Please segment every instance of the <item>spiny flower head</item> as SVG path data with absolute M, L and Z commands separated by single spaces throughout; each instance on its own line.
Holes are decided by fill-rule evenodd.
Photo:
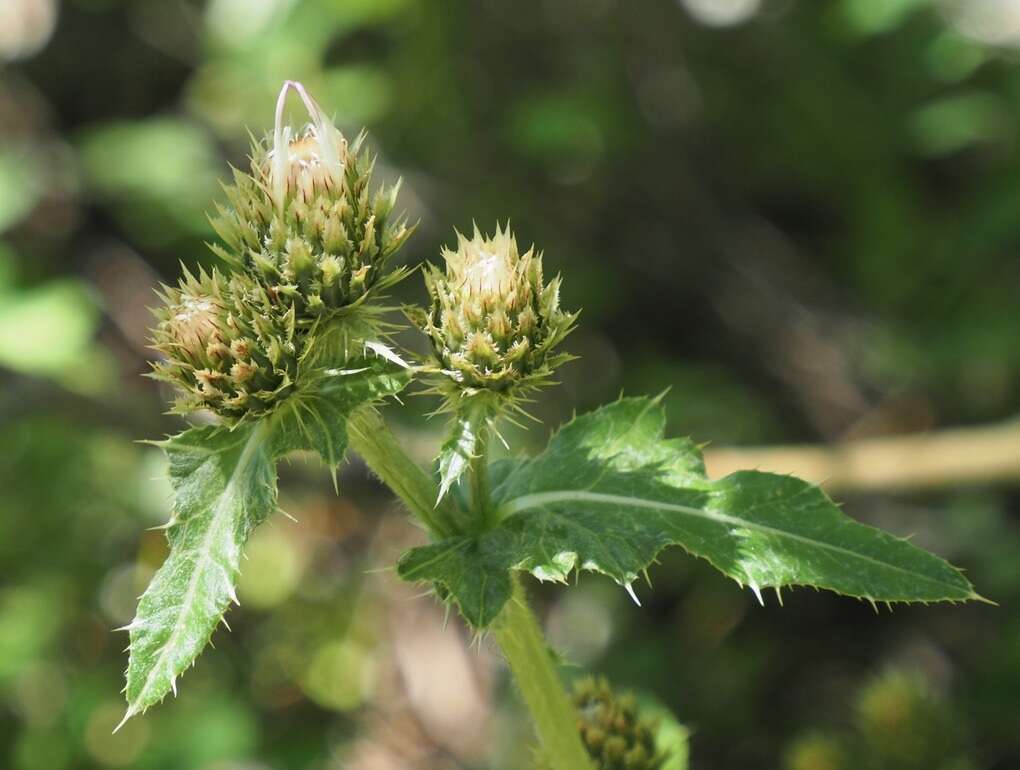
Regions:
M 532 248 L 522 255 L 508 226 L 487 238 L 475 227 L 471 240 L 459 233 L 456 250 L 444 249 L 445 271 L 431 264 L 425 269 L 425 280 L 432 304 L 427 310 L 408 309 L 408 317 L 430 338 L 434 359 L 433 368 L 448 380 L 440 390 L 515 394 L 522 389 L 533 388 L 549 378 L 554 368 L 571 356 L 551 353 L 552 349 L 572 330 L 576 315 L 562 311 L 559 304 L 560 278 L 543 281 L 542 256 Z
M 597 770 L 659 770 L 669 757 L 657 749 L 655 739 L 656 724 L 640 717 L 636 700 L 632 694 L 616 696 L 605 678 L 585 677 L 574 684 L 573 702 L 577 712 L 577 722 L 582 741 Z M 540 759 L 540 768 L 546 764 Z
M 299 358 L 293 308 L 282 313 L 274 307 L 264 289 L 237 275 L 228 279 L 217 272 L 200 271 L 197 277 L 186 271 L 177 288 L 164 286 L 160 295 L 163 305 L 154 311 L 158 323 L 153 330 L 153 347 L 164 355 L 164 360 L 154 363 L 152 377 L 176 385 L 182 393 L 174 405 L 174 411 L 181 412 L 208 409 L 230 421 L 265 414 L 292 392 Z
M 213 246 L 219 256 L 253 276 L 264 287 L 275 304 L 294 307 L 298 324 L 304 326 L 362 303 L 372 293 L 392 284 L 407 274 L 403 268 L 387 273 L 388 262 L 413 231 L 403 216 L 392 216 L 400 183 L 371 192 L 370 185 L 374 160 L 361 150 L 363 134 L 350 145 L 300 83 L 286 81 L 279 96 L 271 148 L 263 142 L 254 143 L 250 173 L 235 171 L 234 184 L 226 188 L 229 206 L 221 206 L 213 224 L 226 246 Z M 301 131 L 283 123 L 285 100 L 291 88 L 297 92 L 309 113 L 310 121 Z

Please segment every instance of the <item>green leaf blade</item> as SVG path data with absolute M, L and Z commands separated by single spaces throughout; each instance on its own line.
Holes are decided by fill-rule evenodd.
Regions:
M 742 526 L 730 520 L 735 543 L 730 552 L 733 571 L 743 570 L 746 583 L 774 587 L 797 585 L 818 587 L 856 598 L 887 602 L 967 601 L 980 598 L 963 574 L 944 560 L 886 531 L 857 522 L 844 515 L 821 489 L 793 477 L 742 470 L 713 483 L 713 509 L 723 517 L 729 511 L 741 513 Z
M 555 435 L 545 451 L 509 474 L 494 490 L 501 523 L 472 541 L 445 548 L 447 541 L 411 551 L 398 565 L 398 573 L 411 580 L 434 580 L 449 592 L 471 624 L 481 628 L 493 620 L 508 595 L 496 573 L 525 569 L 542 580 L 564 581 L 574 569 L 601 572 L 627 587 L 668 546 L 679 545 L 758 594 L 764 587 L 812 586 L 871 601 L 900 602 L 961 601 L 979 598 L 963 575 L 945 561 L 889 534 L 847 518 L 820 489 L 792 477 L 743 470 L 715 482 L 704 476 L 700 453 L 691 442 L 662 439 L 665 418 L 656 399 L 624 399 L 571 422 Z M 482 594 L 474 585 L 484 574 L 491 589 Z
M 355 409 L 400 391 L 410 380 L 410 372 L 381 357 L 354 361 L 345 368 L 310 371 L 306 385 L 270 416 L 229 429 L 218 425 L 193 428 L 161 443 L 169 462 L 169 474 L 174 493 L 173 517 L 166 527 L 171 552 L 140 599 L 135 619 L 129 624 L 130 646 L 126 693 L 128 704 L 125 720 L 162 700 L 206 645 L 231 601 L 236 601 L 235 587 L 244 546 L 251 531 L 277 510 L 276 458 L 295 450 L 315 451 L 333 469 L 341 462 L 347 447 L 346 420 Z
M 175 493 L 175 517 L 169 527 L 170 555 L 155 575 L 139 603 L 137 615 L 129 627 L 131 641 L 126 693 L 129 706 L 124 720 L 158 702 L 175 687 L 176 679 L 200 654 L 231 600 L 235 599 L 234 584 L 239 568 L 243 544 L 251 530 L 276 509 L 275 467 L 265 439 L 266 422 L 240 426 L 232 431 L 212 426 L 191 429 L 163 443 L 170 463 L 170 477 Z
M 573 558 L 582 568 L 604 573 L 623 585 L 632 582 L 665 546 L 681 545 L 692 554 L 706 559 L 728 576 L 755 589 L 803 585 L 822 588 L 857 598 L 894 602 L 962 600 L 977 598 L 966 578 L 949 564 L 899 538 L 847 518 L 819 489 L 793 478 L 746 470 L 711 485 L 708 491 L 687 492 L 644 482 L 639 490 L 603 492 L 561 490 L 534 494 L 515 499 L 502 510 L 509 514 L 503 525 L 518 534 L 517 548 L 534 555 L 520 562 L 523 568 L 544 570 Z
M 512 594 L 512 581 L 506 556 L 512 546 L 502 538 L 498 529 L 480 538 L 465 536 L 446 538 L 439 542 L 409 550 L 398 560 L 397 571 L 401 578 L 410 582 L 425 582 L 438 584 L 446 595 L 459 606 L 462 614 L 472 627 L 481 629 L 490 625 Z

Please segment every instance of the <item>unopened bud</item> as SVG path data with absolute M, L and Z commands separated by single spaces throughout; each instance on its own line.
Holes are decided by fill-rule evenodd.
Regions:
M 541 254 L 532 249 L 520 255 L 515 238 L 509 229 L 497 229 L 492 238 L 483 236 L 476 227 L 471 240 L 459 234 L 456 250 L 444 249 L 445 271 L 433 265 L 426 266 L 425 282 L 432 301 L 427 311 L 410 309 L 407 316 L 429 336 L 434 356 L 434 369 L 448 378 L 452 388 L 505 392 L 536 386 L 549 377 L 556 366 L 570 357 L 550 352 L 572 330 L 576 315 L 562 311 L 559 306 L 559 276 L 544 283 Z
M 153 376 L 178 387 L 182 394 L 175 404 L 175 411 L 185 412 L 206 408 L 229 420 L 266 414 L 293 390 L 299 352 L 296 348 L 293 311 L 280 315 L 261 288 L 238 276 L 228 280 L 218 273 L 200 272 L 197 278 L 187 272 L 177 288 L 165 287 L 161 295 L 164 304 L 154 312 L 158 322 L 153 332 L 153 347 L 163 354 L 164 359 L 153 364 Z
M 350 144 L 300 83 L 287 81 L 280 93 L 271 148 L 260 142 L 253 147 L 250 174 L 235 172 L 234 185 L 227 188 L 229 206 L 221 206 L 213 224 L 226 245 L 213 247 L 220 257 L 246 271 L 266 288 L 271 300 L 294 307 L 298 323 L 304 325 L 363 302 L 373 292 L 391 285 L 406 274 L 406 270 L 387 271 L 387 264 L 413 231 L 403 216 L 392 217 L 399 184 L 370 193 L 373 160 L 361 151 L 363 135 Z M 301 130 L 283 123 L 283 112 L 287 95 L 292 89 L 298 93 L 309 114 L 310 122 Z

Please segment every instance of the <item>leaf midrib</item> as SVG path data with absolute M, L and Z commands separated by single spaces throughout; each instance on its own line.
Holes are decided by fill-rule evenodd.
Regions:
M 169 650 L 173 649 L 184 626 L 183 619 L 187 607 L 193 603 L 201 577 L 207 568 L 211 554 L 212 534 L 218 530 L 220 519 L 224 514 L 229 515 L 229 503 L 233 501 L 236 494 L 236 486 L 243 473 L 255 454 L 259 450 L 266 423 L 258 423 L 247 440 L 234 468 L 217 502 L 200 548 L 199 557 L 196 561 L 173 629 L 166 643 L 160 649 L 159 656 L 151 668 L 136 698 L 131 704 L 132 710 L 137 712 L 139 703 L 143 701 L 145 695 L 153 684 L 154 678 L 164 664 Z
M 523 511 L 562 502 L 587 502 L 615 504 L 654 509 L 665 509 L 721 523 L 739 526 L 799 541 L 809 545 L 841 553 L 858 560 L 869 562 L 884 568 L 900 572 L 914 579 L 921 579 L 945 589 L 960 592 L 960 587 L 926 575 L 829 543 L 813 539 L 763 524 L 742 519 L 719 512 L 671 503 L 626 496 L 580 490 L 554 490 L 520 496 L 504 502 L 497 510 L 498 521 Z

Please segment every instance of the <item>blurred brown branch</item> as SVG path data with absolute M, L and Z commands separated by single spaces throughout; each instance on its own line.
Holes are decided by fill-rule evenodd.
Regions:
M 753 469 L 795 475 L 835 491 L 876 491 L 943 488 L 965 484 L 1014 482 L 1020 480 L 1020 420 L 1012 420 L 984 427 L 950 429 L 914 434 L 851 440 L 829 445 L 782 445 L 769 447 L 711 448 L 705 450 L 705 461 L 709 475 L 715 479 L 740 469 Z

